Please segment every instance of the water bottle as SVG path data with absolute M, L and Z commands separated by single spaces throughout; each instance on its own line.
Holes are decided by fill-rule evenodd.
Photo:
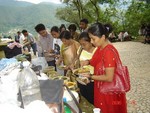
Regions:
M 64 104 L 64 109 L 65 113 L 71 113 L 71 111 L 69 107 L 65 105 Z M 66 103 L 67 103 L 67 99 L 65 98 L 63 98 L 63 102 Z
M 40 88 L 39 86 L 39 82 L 37 76 L 34 71 L 30 68 L 27 62 L 23 62 L 23 67 L 24 67 L 22 71 L 21 72 L 20 76 L 18 78 L 19 86 L 22 99 L 24 109 L 28 104 L 29 104 L 34 101 L 37 100 L 42 100 L 41 97 Z

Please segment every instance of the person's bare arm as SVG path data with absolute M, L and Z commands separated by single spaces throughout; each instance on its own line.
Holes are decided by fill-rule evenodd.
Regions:
M 105 71 L 105 73 L 107 74 L 98 76 L 96 75 L 92 75 L 91 77 L 91 74 L 83 74 L 83 76 L 87 77 L 93 80 L 104 81 L 108 82 L 112 82 L 114 75 L 115 68 L 113 67 L 108 67 L 110 68 L 106 68 Z

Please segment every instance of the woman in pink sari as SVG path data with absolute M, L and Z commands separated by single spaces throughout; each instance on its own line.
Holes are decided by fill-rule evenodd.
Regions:
M 100 88 L 101 82 L 112 82 L 114 78 L 114 75 L 117 63 L 116 60 L 116 55 L 119 59 L 119 55 L 118 52 L 115 48 L 109 41 L 107 38 L 108 38 L 108 30 L 103 24 L 99 23 L 94 23 L 88 30 L 88 32 L 91 39 L 91 42 L 98 48 L 90 61 L 86 61 L 81 65 L 89 64 L 93 66 L 94 68 L 94 74 L 92 75 L 88 74 L 82 75 L 94 80 L 94 106 L 101 109 L 102 113 L 127 113 L 126 96 L 126 94 L 124 93 L 111 92 L 105 93 L 100 92 Z M 115 53 L 111 50 L 113 49 L 115 52 Z

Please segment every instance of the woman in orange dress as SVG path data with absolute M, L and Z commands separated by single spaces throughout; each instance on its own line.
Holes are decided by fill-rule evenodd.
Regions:
M 116 67 L 116 55 L 119 59 L 119 55 L 118 52 L 115 48 L 109 41 L 107 38 L 109 33 L 108 30 L 103 24 L 99 23 L 94 23 L 88 30 L 88 32 L 91 39 L 91 42 L 98 48 L 90 61 L 86 61 L 81 65 L 89 64 L 93 66 L 94 68 L 94 73 L 92 76 L 87 74 L 82 76 L 85 76 L 93 80 L 94 80 L 94 106 L 101 109 L 102 113 L 127 113 L 126 96 L 126 94 L 124 93 L 109 92 L 105 93 L 100 92 L 100 86 L 102 81 L 105 82 L 112 82 L 113 80 Z M 113 49 L 114 51 L 111 50 Z M 114 52 L 115 50 L 115 54 Z

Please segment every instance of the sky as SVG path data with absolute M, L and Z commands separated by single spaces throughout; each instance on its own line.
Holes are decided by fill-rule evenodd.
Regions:
M 33 3 L 37 4 L 41 2 L 52 2 L 58 4 L 62 3 L 59 1 L 61 0 L 16 0 L 19 1 L 24 1 Z

